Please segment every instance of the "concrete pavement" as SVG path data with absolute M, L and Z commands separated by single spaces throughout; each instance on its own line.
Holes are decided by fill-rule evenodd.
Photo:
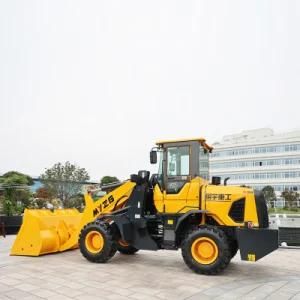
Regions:
M 0 299 L 22 299 L 29 300 L 42 299 L 65 300 L 69 299 L 86 300 L 98 299 L 105 300 L 123 300 L 152 299 L 156 300 L 169 299 L 205 300 L 212 299 L 300 299 L 300 249 L 280 249 L 255 263 L 242 262 L 238 254 L 232 261 L 228 268 L 222 275 L 214 276 L 197 275 L 188 269 L 182 259 L 180 251 L 141 251 L 132 256 L 117 254 L 107 264 L 93 264 L 84 259 L 78 250 L 32 258 L 28 257 L 10 257 L 8 253 L 15 236 L 9 236 L 5 238 L 0 237 Z

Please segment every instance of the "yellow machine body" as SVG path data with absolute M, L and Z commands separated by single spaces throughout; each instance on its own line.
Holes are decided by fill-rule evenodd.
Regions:
M 163 249 L 176 249 L 181 246 L 182 232 L 190 226 L 201 225 L 200 232 L 206 225 L 208 232 L 210 227 L 221 228 L 229 236 L 231 250 L 234 256 L 239 246 L 242 259 L 256 260 L 277 249 L 278 245 L 277 231 L 269 230 L 267 207 L 263 196 L 256 194 L 251 188 L 238 186 L 221 185 L 221 177 L 213 177 L 209 183 L 209 157 L 212 147 L 208 146 L 203 138 L 186 140 L 160 141 L 155 149 L 150 151 L 150 163 L 156 163 L 158 151 L 160 155 L 160 161 L 159 172 L 150 178 L 150 171 L 141 171 L 103 197 L 95 201 L 90 193 L 85 194 L 85 208 L 82 214 L 75 210 L 57 210 L 53 212 L 46 210 L 26 210 L 23 219 L 23 223 L 11 251 L 11 255 L 19 255 L 38 256 L 44 254 L 64 251 L 78 247 L 78 238 L 83 239 L 86 232 L 86 241 L 80 241 L 80 248 L 84 256 L 88 257 L 88 251 L 93 253 L 91 260 L 95 262 L 95 252 L 100 253 L 104 242 L 100 235 L 105 233 L 105 229 L 98 226 L 94 221 L 99 217 L 110 225 L 120 226 L 119 231 L 122 241 L 136 249 L 154 250 Z M 210 256 L 212 260 L 219 256 L 217 246 L 208 238 L 200 237 L 193 242 L 192 251 L 196 260 L 202 263 L 211 263 Z M 211 249 L 209 253 L 197 251 L 202 248 Z M 119 243 L 120 238 L 118 234 L 115 241 Z M 125 208 L 114 214 L 109 214 L 116 211 Z M 104 261 L 100 254 L 99 261 Z
M 198 176 L 185 184 L 178 194 L 167 194 L 166 191 L 161 191 L 158 185 L 155 186 L 154 191 L 154 203 L 158 212 L 163 213 L 178 214 L 178 213 L 182 214 L 194 209 L 200 209 L 207 212 L 206 215 L 212 217 L 219 225 L 232 226 L 241 226 L 247 221 L 252 222 L 254 227 L 259 227 L 255 199 L 253 190 L 250 188 L 234 186 L 222 186 L 212 185 Z M 234 202 L 238 201 L 245 198 L 245 212 L 244 221 L 240 222 L 236 222 L 231 218 L 229 216 L 229 212 Z
M 75 209 L 64 209 L 52 211 L 44 209 L 40 210 L 36 209 L 26 209 L 24 213 L 22 225 L 16 238 L 10 253 L 12 255 L 37 256 L 50 253 L 60 252 L 78 247 L 78 239 L 81 229 L 88 223 L 96 219 L 99 215 L 107 213 L 122 207 L 130 195 L 135 183 L 128 181 L 122 185 L 103 197 L 95 201 L 92 198 L 90 194 L 85 194 L 85 208 L 82 214 Z

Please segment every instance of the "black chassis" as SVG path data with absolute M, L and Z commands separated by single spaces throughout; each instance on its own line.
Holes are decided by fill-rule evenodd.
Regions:
M 127 202 L 127 206 L 123 208 L 102 216 L 98 219 L 104 220 L 106 219 L 113 223 L 117 228 L 121 238 L 129 243 L 134 247 L 138 249 L 150 250 L 167 249 L 174 250 L 178 249 L 183 232 L 185 228 L 185 221 L 195 218 L 195 226 L 198 219 L 196 216 L 205 212 L 205 211 L 195 209 L 183 214 L 166 214 L 154 212 L 151 214 L 144 214 L 147 209 L 145 204 L 151 202 L 153 195 L 149 194 L 149 188 L 147 182 L 143 182 L 136 185 Z

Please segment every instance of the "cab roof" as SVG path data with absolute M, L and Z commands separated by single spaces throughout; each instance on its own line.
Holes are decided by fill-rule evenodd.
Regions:
M 202 146 L 210 152 L 213 150 L 213 147 L 212 147 L 207 144 L 206 145 L 206 140 L 204 138 L 198 137 L 200 138 L 181 139 L 171 140 L 161 140 L 156 142 L 156 145 L 161 146 L 164 144 L 174 143 L 189 142 L 195 141 L 199 142 Z

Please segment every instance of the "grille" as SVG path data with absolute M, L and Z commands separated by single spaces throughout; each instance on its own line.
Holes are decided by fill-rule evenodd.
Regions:
M 235 201 L 232 205 L 229 212 L 229 217 L 230 215 L 231 219 L 238 223 L 243 223 L 244 221 L 245 203 L 245 198 L 242 198 L 242 199 Z

